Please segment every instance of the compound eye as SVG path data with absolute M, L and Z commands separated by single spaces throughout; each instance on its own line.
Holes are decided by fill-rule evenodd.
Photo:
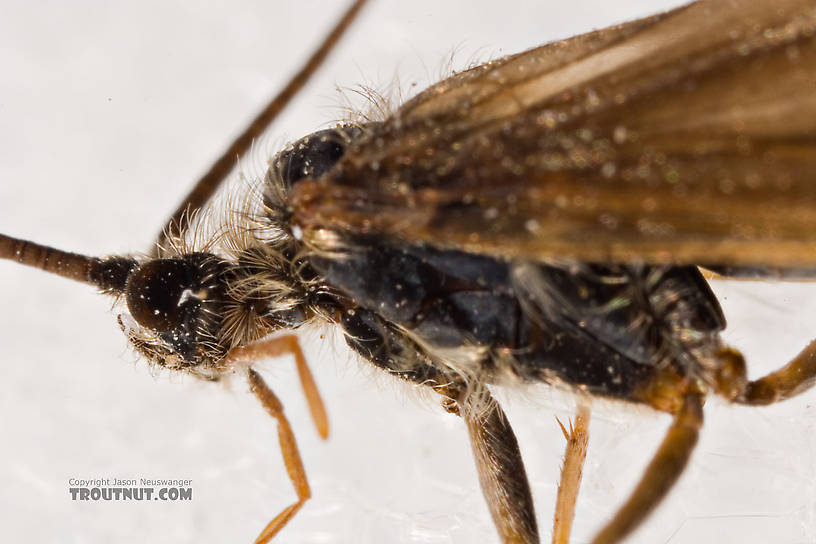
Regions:
M 190 310 L 190 304 L 198 302 L 199 297 L 194 293 L 196 273 L 195 267 L 185 261 L 177 259 L 160 259 L 145 263 L 132 272 L 126 284 L 126 302 L 132 316 L 141 325 L 158 332 L 166 332 L 177 328 L 182 325 Z

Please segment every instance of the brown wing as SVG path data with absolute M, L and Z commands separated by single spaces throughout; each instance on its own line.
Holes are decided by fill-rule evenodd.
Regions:
M 816 3 L 812 0 L 757 2 L 750 0 L 712 0 L 541 47 L 460 73 L 424 91 L 352 148 L 335 168 L 321 179 L 300 182 L 291 195 L 295 223 L 309 233 L 321 228 L 370 232 L 507 257 L 543 258 L 568 257 L 584 260 L 785 265 L 816 265 Z

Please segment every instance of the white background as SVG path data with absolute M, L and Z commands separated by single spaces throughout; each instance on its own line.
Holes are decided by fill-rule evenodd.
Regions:
M 92 255 L 144 250 L 191 183 L 311 50 L 346 2 L 135 2 L 123 6 L 105 2 L 5 2 L 0 3 L 0 231 Z M 0 511 L 4 540 L 50 543 L 247 542 L 294 496 L 280 460 L 274 425 L 239 380 L 230 389 L 177 375 L 154 374 L 127 349 L 107 301 L 88 287 L 0 261 Z M 307 355 L 329 408 L 333 435 L 327 444 L 316 438 L 289 360 L 266 361 L 261 369 L 284 402 L 300 443 L 315 497 L 280 536 L 278 542 L 495 542 L 495 533 L 479 491 L 465 431 L 458 420 L 350 356 L 339 336 L 318 334 L 305 335 Z M 400 87 L 410 93 L 443 76 L 452 51 L 455 68 L 652 12 L 675 1 L 470 2 L 374 1 L 324 69 L 259 145 L 246 172 L 253 176 L 281 143 L 323 127 L 342 116 L 335 88 L 365 83 L 383 90 L 398 74 Z M 700 444 L 681 483 L 634 538 L 633 542 L 811 542 L 815 538 L 816 478 L 812 393 L 771 409 L 732 407 L 711 398 Z M 585 543 L 625 498 L 665 432 L 669 417 L 617 404 L 603 404 L 594 410 L 587 466 L 573 540 Z M 727 340 L 746 352 L 753 377 L 779 366 L 816 333 L 816 286 L 720 282 L 715 286 L 730 322 Z M 534 492 L 543 541 L 548 539 L 563 441 L 553 416 L 570 417 L 571 397 L 540 387 L 501 395 L 520 440 Z M 68 494 L 69 477 L 193 478 L 194 500 L 189 503 L 73 503 Z

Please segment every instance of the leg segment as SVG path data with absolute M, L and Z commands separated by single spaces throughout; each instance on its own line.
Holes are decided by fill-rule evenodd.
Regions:
M 587 451 L 588 437 L 588 429 L 590 414 L 589 408 L 583 405 L 579 408 L 574 425 L 570 422 L 569 431 L 558 421 L 567 443 L 558 491 L 554 518 L 552 544 L 568 544 L 578 495 Z
M 465 421 L 470 437 L 482 491 L 500 536 L 505 544 L 538 544 L 539 540 L 532 497 L 515 435 L 503 411 L 487 390 L 468 393 L 469 388 L 459 375 L 449 375 L 440 370 L 414 341 L 392 324 L 373 313 L 357 307 L 354 312 L 344 314 L 342 323 L 349 346 L 373 364 L 405 380 L 431 388 L 444 398 L 443 407 L 450 412 L 461 416 Z
M 721 353 L 722 367 L 726 374 L 718 379 L 717 392 L 738 403 L 753 405 L 766 405 L 792 397 L 816 385 L 816 341 L 812 341 L 796 357 L 783 367 L 760 379 L 749 382 L 745 382 L 745 364 L 740 354 L 732 349 L 725 350 Z M 773 279 L 816 280 L 816 268 L 810 267 L 789 268 L 769 267 L 736 267 L 723 265 L 705 267 L 709 270 L 723 277 L 742 279 Z
M 505 414 L 496 401 L 486 391 L 475 404 L 469 398 L 458 402 L 459 413 L 465 421 L 470 435 L 472 448 L 476 462 L 481 487 L 497 529 L 504 544 L 539 544 L 539 539 L 531 492 L 516 438 Z
M 298 496 L 298 500 L 286 508 L 271 521 L 256 539 L 255 544 L 266 544 L 281 530 L 311 496 L 310 490 L 303 465 L 291 427 L 284 414 L 282 405 L 277 397 L 266 384 L 259 374 L 250 368 L 248 374 L 250 389 L 260 401 L 268 413 L 277 420 L 279 441 L 284 462 L 290 479 Z
M 760 379 L 746 383 L 739 394 L 734 398 L 735 402 L 752 405 L 766 405 L 792 397 L 816 385 L 816 341 L 811 341 L 798 355 L 782 368 Z
M 593 544 L 610 544 L 619 542 L 633 531 L 654 509 L 667 494 L 682 473 L 697 441 L 699 429 L 703 421 L 702 409 L 704 398 L 701 393 L 690 393 L 685 396 L 681 409 L 674 415 L 674 421 L 656 454 L 650 463 L 637 486 L 625 504 L 618 511 L 613 518 L 593 540 Z
M 320 436 L 324 439 L 328 438 L 329 428 L 328 418 L 323 402 L 298 341 L 297 335 L 284 335 L 257 342 L 251 345 L 232 349 L 227 356 L 227 361 L 252 361 L 262 358 L 271 358 L 290 354 L 294 355 L 299 378 L 310 410 L 311 416 Z

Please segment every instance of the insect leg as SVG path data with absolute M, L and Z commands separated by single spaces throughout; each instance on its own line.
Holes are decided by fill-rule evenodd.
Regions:
M 792 397 L 816 385 L 816 341 L 812 341 L 802 351 L 783 367 L 759 379 L 745 383 L 741 390 L 733 397 L 734 402 L 752 405 L 766 405 Z
M 281 530 L 311 496 L 310 490 L 303 465 L 291 427 L 283 411 L 283 407 L 279 400 L 257 372 L 250 368 L 248 374 L 250 389 L 260 401 L 268 413 L 277 420 L 279 441 L 285 465 L 291 481 L 299 499 L 280 513 L 268 524 L 257 538 L 254 544 L 266 544 Z
M 467 395 L 464 401 L 457 401 L 459 413 L 466 423 L 471 440 L 472 449 L 476 462 L 481 487 L 497 529 L 504 544 L 539 544 L 539 538 L 532 497 L 516 437 L 503 410 L 487 392 L 476 395 Z
M 495 525 L 503 541 L 508 544 L 539 544 L 539 539 L 531 492 L 516 438 L 504 412 L 486 389 L 482 388 L 473 393 L 459 375 L 449 375 L 433 364 L 432 360 L 403 332 L 377 315 L 362 308 L 357 308 L 352 312 L 345 312 L 342 321 L 348 345 L 372 363 L 403 379 L 429 387 L 444 397 L 443 407 L 450 412 L 461 416 L 467 425 L 482 490 Z
M 233 361 L 246 360 L 250 361 L 262 358 L 272 358 L 289 354 L 294 356 L 300 383 L 306 397 L 312 419 L 321 438 L 326 439 L 329 433 L 329 424 L 325 407 L 313 377 L 308 367 L 305 357 L 299 344 L 297 336 L 293 335 L 283 335 L 260 341 L 250 345 L 232 349 L 228 354 L 228 359 Z
M 569 431 L 558 421 L 567 443 L 558 491 L 554 518 L 552 544 L 569 544 L 570 535 L 587 451 L 588 439 L 588 428 L 590 416 L 590 412 L 587 406 L 580 405 L 575 421 L 575 426 L 571 421 Z
M 593 544 L 609 544 L 619 542 L 637 528 L 666 495 L 682 473 L 697 441 L 699 429 L 702 425 L 703 419 L 702 409 L 704 398 L 701 393 L 693 392 L 686 395 L 680 409 L 674 416 L 674 420 L 666 436 L 637 486 L 627 501 L 617 512 L 614 517 L 593 540 Z
M 158 247 L 168 239 L 183 232 L 192 213 L 202 207 L 217 190 L 233 169 L 236 163 L 250 148 L 254 139 L 261 135 L 288 103 L 303 87 L 318 69 L 352 23 L 367 0 L 356 0 L 347 10 L 307 61 L 288 83 L 266 106 L 210 167 L 206 173 L 199 179 L 167 222 L 158 237 L 154 256 L 158 256 Z

